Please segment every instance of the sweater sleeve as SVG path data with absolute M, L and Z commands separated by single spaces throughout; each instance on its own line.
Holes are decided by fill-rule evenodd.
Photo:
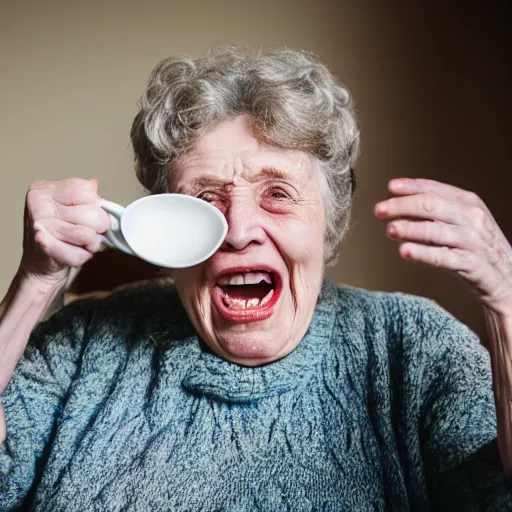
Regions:
M 420 437 L 431 503 L 433 510 L 467 511 L 492 510 L 512 510 L 512 489 L 503 470 L 497 447 L 496 434 L 496 419 L 489 354 L 480 344 L 476 335 L 465 326 L 435 305 L 427 316 L 435 315 L 435 322 L 426 321 L 422 326 L 431 332 L 423 332 L 423 338 L 429 340 L 424 344 L 422 373 L 425 386 L 421 414 Z
M 7 435 L 6 440 L 0 444 L 0 511 L 12 510 L 20 506 L 36 481 L 44 463 L 46 449 L 51 442 L 53 430 L 74 378 L 78 371 L 84 342 L 87 337 L 87 304 L 91 301 L 84 301 L 71 304 L 36 327 L 6 389 L 1 397 L 6 419 Z

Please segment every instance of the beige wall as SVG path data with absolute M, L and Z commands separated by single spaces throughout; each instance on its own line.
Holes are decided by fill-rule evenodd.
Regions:
M 138 100 L 151 70 L 160 59 L 172 54 L 201 54 L 211 43 L 226 42 L 256 46 L 277 41 L 316 52 L 354 93 L 362 124 L 363 144 L 352 233 L 347 238 L 339 265 L 330 271 L 339 281 L 369 288 L 406 291 L 430 296 L 482 333 L 482 317 L 476 303 L 457 281 L 443 273 L 399 261 L 394 244 L 386 239 L 383 226 L 372 217 L 372 204 L 386 196 L 385 184 L 390 177 L 404 175 L 432 177 L 480 191 L 510 236 L 512 232 L 509 210 L 510 166 L 506 156 L 509 100 L 504 47 L 507 14 L 491 3 L 485 8 L 452 7 L 441 13 L 424 1 L 411 6 L 378 2 L 308 1 L 158 1 L 122 2 L 91 0 L 87 2 L 3 1 L 0 8 L 0 217 L 3 222 L 0 291 L 3 296 L 16 269 L 21 253 L 23 203 L 26 189 L 33 180 L 74 176 L 99 178 L 101 195 L 125 204 L 143 193 L 134 176 L 128 133 Z

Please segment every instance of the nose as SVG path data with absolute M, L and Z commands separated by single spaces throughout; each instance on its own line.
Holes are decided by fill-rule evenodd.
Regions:
M 225 251 L 241 251 L 252 245 L 260 245 L 264 243 L 267 236 L 261 221 L 261 215 L 259 214 L 255 205 L 251 205 L 249 199 L 240 197 L 232 200 L 228 210 L 226 213 L 226 217 L 228 224 L 228 232 L 221 249 Z

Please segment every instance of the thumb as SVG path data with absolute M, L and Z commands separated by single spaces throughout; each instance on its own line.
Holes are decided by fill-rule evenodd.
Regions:
M 98 180 L 93 178 L 89 180 L 92 187 L 93 192 L 96 193 L 98 192 L 98 186 L 99 188 Z

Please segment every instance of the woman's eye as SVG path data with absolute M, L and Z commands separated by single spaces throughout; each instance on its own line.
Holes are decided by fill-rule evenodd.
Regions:
M 198 198 L 205 201 L 210 203 L 215 201 L 216 199 L 215 195 L 210 193 L 202 193 L 197 196 L 197 198 Z
M 280 189 L 272 189 L 269 191 L 269 195 L 274 198 L 283 199 L 288 199 L 289 197 L 289 195 L 287 193 Z
M 224 198 L 218 194 L 209 192 L 202 192 L 195 197 L 202 200 L 212 205 L 221 211 L 225 213 L 226 206 Z

